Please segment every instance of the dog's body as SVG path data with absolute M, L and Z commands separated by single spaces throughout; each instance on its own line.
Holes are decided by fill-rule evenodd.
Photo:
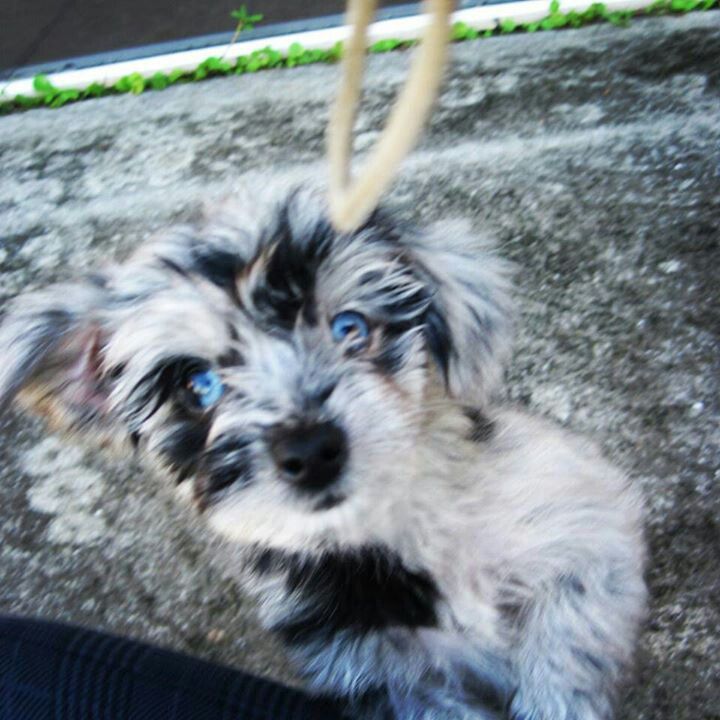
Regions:
M 16 395 L 64 428 L 139 449 L 179 480 L 192 479 L 196 501 L 222 536 L 245 548 L 247 587 L 258 596 L 262 622 L 282 636 L 315 691 L 348 699 L 366 717 L 550 720 L 599 720 L 610 717 L 614 689 L 629 660 L 645 599 L 640 501 L 626 479 L 577 438 L 522 414 L 494 408 L 489 400 L 508 348 L 508 267 L 470 239 L 466 229 L 444 223 L 420 234 L 379 213 L 352 236 L 334 234 L 315 195 L 298 192 L 255 203 L 253 214 L 225 208 L 200 229 L 181 228 L 159 237 L 124 263 L 75 286 L 53 288 L 16 301 L 0 329 L 0 346 L 8 360 L 0 371 L 0 397 Z
M 264 623 L 284 636 L 319 690 L 353 692 L 388 685 L 399 717 L 502 718 L 508 696 L 516 691 L 511 718 L 604 718 L 610 715 L 608 700 L 621 669 L 627 662 L 643 599 L 638 504 L 622 477 L 579 442 L 556 429 L 519 413 L 499 411 L 490 430 L 484 423 L 479 439 L 473 439 L 473 427 L 459 412 L 439 411 L 419 441 L 417 454 L 394 466 L 393 479 L 404 491 L 376 505 L 365 527 L 338 520 L 339 549 L 321 556 L 293 551 L 296 543 L 278 533 L 277 544 L 288 549 L 260 557 L 258 586 Z

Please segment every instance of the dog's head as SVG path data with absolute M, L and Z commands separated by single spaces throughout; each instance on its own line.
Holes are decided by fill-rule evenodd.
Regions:
M 221 208 L 199 228 L 179 227 L 150 241 L 124 263 L 85 280 L 20 297 L 9 307 L 0 330 L 0 397 L 5 403 L 15 396 L 65 430 L 136 445 L 180 480 L 191 479 L 197 502 L 225 534 L 242 539 L 326 538 L 327 533 L 363 533 L 365 520 L 390 496 L 404 497 L 401 478 L 412 476 L 414 451 L 426 421 L 427 408 L 438 401 L 480 406 L 497 380 L 507 343 L 508 306 L 506 266 L 471 240 L 464 227 L 442 223 L 419 233 L 378 212 L 353 235 L 336 234 L 329 224 L 322 203 L 311 192 L 295 191 L 265 203 L 247 196 L 243 206 Z

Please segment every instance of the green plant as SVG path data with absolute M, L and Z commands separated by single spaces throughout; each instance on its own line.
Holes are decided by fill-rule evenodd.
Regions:
M 230 16 L 237 21 L 236 32 L 253 29 L 255 25 L 262 21 L 263 15 L 258 13 L 254 14 L 248 14 L 246 6 L 242 5 L 241 7 L 231 12 Z
M 463 41 L 476 39 L 480 36 L 480 32 L 463 22 L 456 22 L 452 28 L 452 40 L 455 42 L 463 42 Z
M 41 74 L 36 76 L 33 81 L 33 88 L 38 94 L 39 101 L 36 105 L 43 104 L 53 108 L 57 108 L 79 99 L 81 94 L 80 91 L 73 89 L 60 89 L 53 85 L 47 76 Z M 36 106 L 31 102 L 33 98 L 26 98 L 26 106 Z
M 69 103 L 86 99 L 121 93 L 139 94 L 148 90 L 162 90 L 174 84 L 199 81 L 212 76 L 249 73 L 277 67 L 292 67 L 316 63 L 334 63 L 342 56 L 342 44 L 338 43 L 328 50 L 306 48 L 294 42 L 285 54 L 269 46 L 232 60 L 215 57 L 208 58 L 192 71 L 174 70 L 166 74 L 158 72 L 148 78 L 136 73 L 121 78 L 111 86 L 95 83 L 82 90 L 57 88 L 44 74 L 34 77 L 33 86 L 37 95 L 32 97 L 20 95 L 4 100 L 0 97 L 0 113 L 26 110 L 43 106 L 57 108 Z M 454 23 L 452 30 L 452 40 L 459 42 L 500 34 L 552 30 L 570 27 L 575 28 L 595 22 L 608 22 L 622 26 L 627 25 L 634 16 L 685 13 L 716 8 L 720 0 L 657 0 L 647 7 L 634 11 L 610 11 L 603 3 L 594 3 L 582 11 L 561 12 L 559 0 L 552 0 L 547 15 L 539 21 L 521 24 L 509 19 L 500 20 L 494 28 L 480 31 L 462 22 Z M 263 18 L 259 13 L 251 16 L 243 6 L 231 14 L 237 22 L 234 41 L 240 32 L 251 28 Z M 410 47 L 417 41 L 408 40 L 386 39 L 375 43 L 367 49 L 371 53 L 382 53 Z
M 680 13 L 685 13 L 700 10 L 707 10 L 711 9 L 717 5 L 717 0 L 656 0 L 648 9 L 648 13 L 655 14 Z
M 131 93 L 137 95 L 142 93 L 146 87 L 146 79 L 139 73 L 133 73 L 119 79 L 113 86 L 113 89 L 120 93 Z
M 204 79 L 209 76 L 216 75 L 221 75 L 228 74 L 233 68 L 232 62 L 216 57 L 209 57 L 198 66 L 192 75 L 192 79 L 196 81 Z
M 254 14 L 249 14 L 245 5 L 243 5 L 229 14 L 236 22 L 234 34 L 231 40 L 230 45 L 234 44 L 240 34 L 244 31 L 253 29 L 256 24 L 260 23 L 263 19 L 263 15 L 258 13 Z
M 387 39 L 383 40 L 380 40 L 369 46 L 368 52 L 375 54 L 389 52 L 402 47 L 407 47 L 408 43 L 395 39 Z

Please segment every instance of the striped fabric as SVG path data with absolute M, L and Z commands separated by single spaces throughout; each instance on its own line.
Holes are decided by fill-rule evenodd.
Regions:
M 298 691 L 227 668 L 136 642 L 84 629 L 42 621 L 0 617 L 0 720 L 338 720 L 340 716 L 330 705 L 312 699 Z

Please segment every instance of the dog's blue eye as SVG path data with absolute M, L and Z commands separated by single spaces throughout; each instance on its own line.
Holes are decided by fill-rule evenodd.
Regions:
M 350 336 L 354 336 L 359 339 L 366 339 L 369 335 L 369 329 L 367 321 L 360 313 L 353 311 L 345 311 L 334 316 L 331 322 L 331 328 L 333 339 L 337 342 L 341 342 Z
M 205 370 L 191 375 L 188 380 L 188 388 L 193 394 L 198 405 L 204 409 L 210 408 L 218 402 L 224 393 L 224 387 L 221 379 L 217 372 L 210 370 Z

